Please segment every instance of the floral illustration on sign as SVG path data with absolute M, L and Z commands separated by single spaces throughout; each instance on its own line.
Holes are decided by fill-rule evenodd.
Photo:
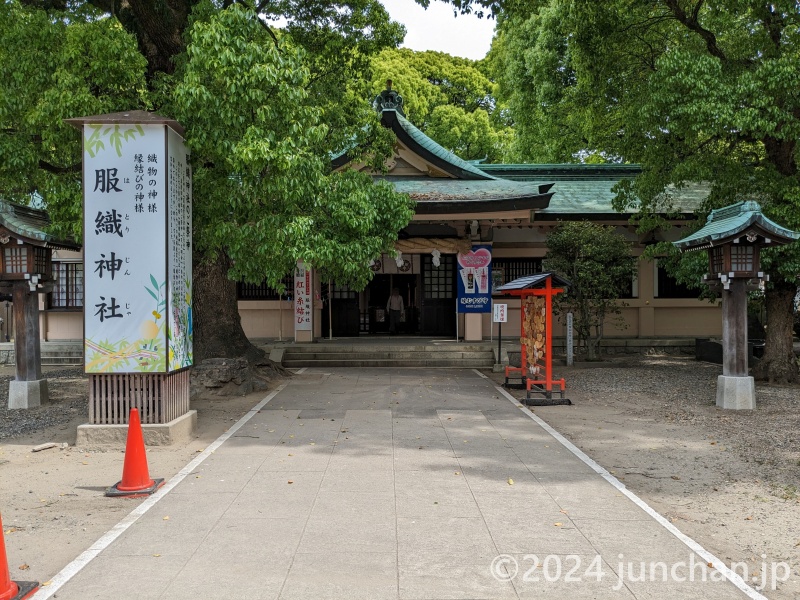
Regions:
M 166 325 L 164 314 L 166 310 L 165 282 L 159 284 L 151 273 L 149 283 L 145 288 L 154 301 L 154 309 L 140 325 L 139 330 L 141 337 L 133 342 L 124 338 L 113 342 L 107 339 L 100 341 L 85 339 L 86 357 L 86 373 L 139 372 L 166 372 L 166 354 L 163 347 L 163 342 Z
M 192 365 L 193 361 L 192 343 L 193 335 L 193 326 L 191 302 L 191 283 L 188 278 L 183 281 L 184 290 L 173 290 L 172 299 L 172 322 L 168 334 L 170 348 L 168 362 L 170 371 L 178 370 Z

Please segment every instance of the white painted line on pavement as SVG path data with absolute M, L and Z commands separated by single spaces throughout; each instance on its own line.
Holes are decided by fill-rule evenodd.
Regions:
M 632 492 L 620 481 L 576 446 L 530 410 L 515 398 L 506 390 L 495 383 L 494 387 L 506 398 L 522 410 L 523 414 L 529 417 L 578 458 L 607 481 L 621 493 L 626 496 L 656 521 L 676 537 L 706 562 L 710 564 L 750 598 L 757 600 L 769 600 L 746 583 L 739 574 L 732 570 L 722 561 L 714 555 L 706 550 L 697 542 L 683 533 L 667 519 L 652 508 L 647 503 Z M 472 369 L 479 376 L 490 381 L 490 378 L 476 369 Z
M 283 383 L 251 409 L 230 428 L 221 435 L 175 475 L 155 493 L 139 505 L 111 529 L 51 579 L 47 586 L 41 588 L 29 600 L 46 600 L 52 596 L 64 585 L 113 542 L 161 499 L 181 482 L 188 475 L 192 472 L 289 384 Z

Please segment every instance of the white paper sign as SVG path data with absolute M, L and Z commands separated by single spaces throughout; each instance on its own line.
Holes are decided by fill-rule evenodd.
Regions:
M 566 316 L 566 347 L 567 365 L 571 367 L 574 363 L 574 350 L 573 346 L 574 342 L 573 316 L 573 312 L 568 312 Z
M 191 365 L 191 223 L 189 215 L 188 248 L 184 236 L 178 241 L 178 228 L 186 236 L 186 214 L 191 215 L 191 176 L 186 170 L 187 158 L 181 137 L 174 135 L 167 139 L 166 124 L 85 124 L 84 129 L 84 229 L 85 311 L 84 315 L 85 369 L 86 373 L 162 373 Z M 179 224 L 170 222 L 171 210 L 180 212 Z M 181 275 L 180 285 L 169 274 L 168 267 Z M 168 181 L 182 183 L 183 189 L 172 189 Z M 176 244 L 182 244 L 187 253 L 178 253 Z M 170 161 L 176 171 L 170 172 Z M 175 320 L 183 323 L 175 328 Z
M 493 322 L 502 323 L 507 322 L 507 304 L 501 304 L 495 303 L 493 306 Z

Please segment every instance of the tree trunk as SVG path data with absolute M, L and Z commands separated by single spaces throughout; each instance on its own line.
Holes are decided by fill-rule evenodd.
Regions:
M 795 383 L 800 382 L 800 371 L 793 347 L 793 300 L 797 290 L 797 285 L 789 282 L 779 282 L 767 289 L 765 300 L 767 319 L 765 349 L 763 359 L 753 368 L 753 375 L 756 379 L 776 383 Z
M 266 362 L 265 353 L 250 342 L 243 331 L 238 306 L 236 283 L 230 280 L 227 275 L 231 260 L 225 254 L 219 254 L 213 261 L 194 254 L 193 286 L 194 356 L 196 365 L 209 358 L 224 358 L 245 357 L 250 362 Z
M 282 366 L 269 360 L 264 351 L 254 346 L 244 334 L 238 309 L 236 283 L 228 278 L 227 274 L 231 260 L 221 252 L 213 261 L 203 261 L 199 255 L 194 254 L 193 289 L 194 368 L 192 374 L 192 395 L 208 395 L 219 396 L 242 395 L 255 391 L 268 389 L 268 381 L 276 376 L 290 374 Z

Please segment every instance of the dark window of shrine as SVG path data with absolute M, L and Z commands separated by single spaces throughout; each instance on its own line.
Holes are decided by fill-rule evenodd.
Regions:
M 49 308 L 54 309 L 80 309 L 84 306 L 83 287 L 83 264 L 80 262 L 53 262 L 52 267 L 54 283 L 53 291 L 49 294 Z
M 427 299 L 447 299 L 455 297 L 455 283 L 453 277 L 455 266 L 455 256 L 451 254 L 444 254 L 440 256 L 440 265 L 437 267 L 433 265 L 432 259 L 432 255 L 426 254 L 422 255 L 423 261 L 423 283 L 424 297 Z
M 492 270 L 498 270 L 498 274 L 493 277 L 494 281 L 497 285 L 502 285 L 510 282 L 518 278 L 536 274 L 542 272 L 542 258 L 494 258 L 492 262 Z
M 632 278 L 626 281 L 623 288 L 620 292 L 618 296 L 619 299 L 632 299 L 638 297 L 638 281 L 636 286 L 634 286 L 634 279 Z
M 698 298 L 700 293 L 699 289 L 694 289 L 677 282 L 673 277 L 672 278 L 662 266 L 658 266 L 657 271 L 657 275 L 656 286 L 654 292 L 654 297 L 659 298 Z
M 266 280 L 256 284 L 241 282 L 237 282 L 237 296 L 238 300 L 279 300 L 282 298 L 275 289 L 267 285 Z M 293 291 L 294 281 L 293 275 L 287 275 L 282 280 L 285 290 L 282 297 L 285 299 Z

